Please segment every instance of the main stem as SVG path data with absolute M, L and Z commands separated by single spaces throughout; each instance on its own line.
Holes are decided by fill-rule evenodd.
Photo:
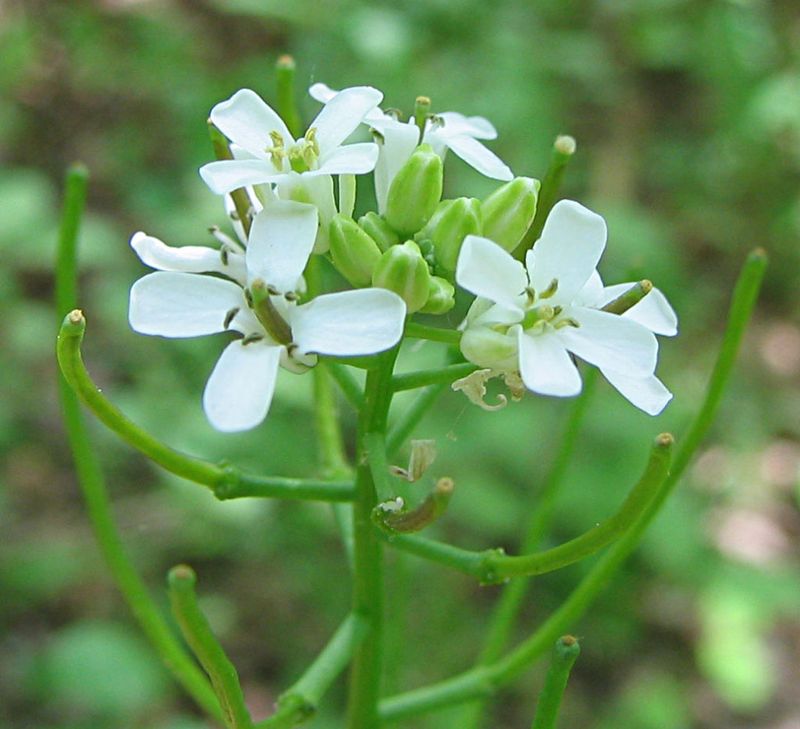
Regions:
M 351 669 L 348 703 L 348 729 L 374 729 L 379 726 L 378 706 L 382 668 L 383 577 L 382 546 L 371 520 L 371 513 L 377 502 L 376 489 L 369 463 L 371 456 L 369 449 L 370 435 L 385 436 L 389 408 L 392 397 L 390 383 L 397 352 L 397 347 L 377 356 L 376 366 L 367 373 L 363 408 L 360 414 L 357 441 L 356 499 L 353 506 L 354 572 L 353 599 L 353 612 L 366 622 L 368 633 L 355 652 Z

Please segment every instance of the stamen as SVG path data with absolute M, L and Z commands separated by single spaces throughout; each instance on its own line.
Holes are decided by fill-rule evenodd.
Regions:
M 233 320 L 240 311 L 240 307 L 234 307 L 227 311 L 224 320 L 224 329 L 228 329 L 230 326 Z
M 557 322 L 554 326 L 556 330 L 564 328 L 568 326 L 575 328 L 580 328 L 580 324 L 575 318 L 567 317 Z
M 546 299 L 551 297 L 557 292 L 558 286 L 558 279 L 553 279 L 546 289 L 538 296 L 542 299 Z
M 253 333 L 246 336 L 242 339 L 242 345 L 245 346 L 255 342 L 262 341 L 265 337 L 261 334 L 257 333 Z

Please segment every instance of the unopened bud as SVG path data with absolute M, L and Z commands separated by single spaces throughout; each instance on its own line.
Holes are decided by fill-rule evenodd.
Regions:
M 420 311 L 424 313 L 440 315 L 449 311 L 455 306 L 455 288 L 450 282 L 443 278 L 438 276 L 431 276 L 430 280 L 429 295 L 427 301 Z
M 441 201 L 434 214 L 419 236 L 432 240 L 437 266 L 449 273 L 454 272 L 461 246 L 466 236 L 471 234 L 476 235 L 482 235 L 482 214 L 480 201 L 474 198 L 461 197 L 455 200 Z
M 419 310 L 425 305 L 430 293 L 430 274 L 428 266 L 421 253 L 418 245 L 411 240 L 392 247 L 382 255 L 375 268 L 372 277 L 372 282 L 374 286 L 388 289 L 398 294 L 405 302 L 409 314 Z
M 443 179 L 443 171 L 442 160 L 433 150 L 430 145 L 424 144 L 418 147 L 394 177 L 388 192 L 385 217 L 390 226 L 402 236 L 411 236 L 421 230 L 433 214 L 441 198 Z
M 507 333 L 503 333 L 486 326 L 473 326 L 465 330 L 460 341 L 460 348 L 462 353 L 467 360 L 481 367 L 489 368 L 493 370 L 512 371 L 518 368 L 518 354 L 517 337 Z
M 342 214 L 337 214 L 331 222 L 329 230 L 331 256 L 335 267 L 352 285 L 359 287 L 367 286 L 371 283 L 373 270 L 381 256 L 381 252 L 376 242 L 366 233 L 362 230 L 354 220 Z
M 503 185 L 490 195 L 482 204 L 483 224 L 483 235 L 495 242 L 507 251 L 512 252 L 520 243 L 535 217 L 540 181 L 527 177 L 518 177 Z
M 382 216 L 375 212 L 370 211 L 360 218 L 358 221 L 359 226 L 376 242 L 380 250 L 384 252 L 394 245 L 397 245 L 400 241 L 400 237 L 392 228 Z

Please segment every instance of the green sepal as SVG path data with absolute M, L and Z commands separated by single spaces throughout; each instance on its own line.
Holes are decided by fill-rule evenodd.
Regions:
M 373 286 L 385 288 L 398 294 L 405 301 L 409 315 L 425 306 L 430 294 L 430 281 L 431 277 L 428 265 L 421 253 L 419 246 L 412 240 L 392 247 L 383 254 L 375 267 L 372 278 Z
M 382 216 L 372 211 L 359 218 L 358 223 L 362 230 L 368 234 L 377 244 L 381 251 L 384 252 L 392 246 L 400 243 L 400 237 Z
M 337 214 L 332 220 L 329 227 L 330 251 L 334 265 L 341 274 L 353 285 L 357 287 L 369 286 L 372 280 L 372 273 L 378 261 L 381 257 L 381 251 L 376 242 L 351 218 L 342 214 Z
M 474 198 L 463 197 L 453 200 L 442 201 L 425 227 L 417 237 L 431 240 L 434 249 L 437 268 L 444 272 L 451 274 L 455 271 L 459 253 L 465 237 L 470 234 L 482 235 L 482 211 L 480 201 Z
M 540 186 L 539 180 L 527 177 L 517 177 L 497 189 L 482 203 L 483 225 L 483 235 L 495 242 L 509 252 L 513 251 L 521 242 L 535 217 Z
M 421 313 L 425 313 L 438 315 L 443 314 L 451 310 L 455 304 L 455 288 L 450 282 L 443 278 L 438 276 L 431 276 L 428 299 L 425 304 L 420 310 Z
M 385 216 L 390 226 L 402 236 L 412 236 L 424 227 L 433 214 L 441 198 L 443 182 L 443 167 L 441 158 L 435 153 L 430 145 L 424 144 L 418 147 L 398 172 L 392 182 L 388 192 Z

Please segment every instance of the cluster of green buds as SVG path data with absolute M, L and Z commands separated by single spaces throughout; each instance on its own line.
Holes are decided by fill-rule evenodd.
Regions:
M 356 221 L 349 216 L 337 215 L 330 224 L 330 249 L 334 265 L 353 286 L 376 286 L 393 291 L 404 299 L 409 313 L 445 314 L 455 305 L 454 277 L 459 253 L 466 235 L 482 235 L 493 239 L 510 252 L 519 246 L 534 220 L 540 184 L 538 180 L 526 177 L 517 177 L 501 186 L 484 200 L 465 197 L 442 201 L 443 177 L 442 159 L 429 144 L 420 144 L 397 173 L 389 187 L 385 214 L 370 212 Z

